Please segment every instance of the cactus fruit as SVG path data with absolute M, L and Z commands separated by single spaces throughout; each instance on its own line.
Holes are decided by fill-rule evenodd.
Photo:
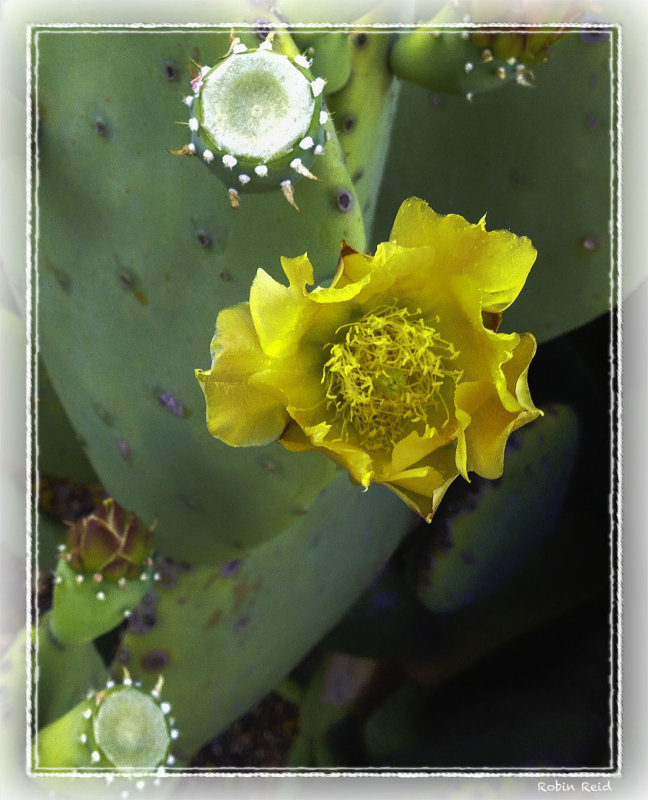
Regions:
M 67 550 L 61 554 L 73 572 L 100 574 L 106 581 L 117 582 L 139 577 L 145 562 L 150 561 L 153 527 L 146 529 L 135 515 L 126 511 L 110 497 L 103 502 L 101 508 L 69 527 L 67 534 Z
M 316 156 L 323 154 L 328 116 L 322 105 L 323 78 L 314 78 L 309 69 L 312 62 L 300 53 L 291 57 L 273 51 L 271 34 L 256 48 L 250 49 L 237 37 L 232 38 L 228 53 L 214 67 L 202 66 L 191 84 L 193 93 L 184 99 L 190 110 L 189 126 L 192 141 L 178 153 L 198 156 L 227 185 L 231 206 L 238 208 L 239 190 L 264 191 L 280 188 L 287 200 L 295 207 L 293 182 L 300 177 L 319 180 L 309 169 Z
M 541 2 L 531 12 L 533 19 L 524 19 L 529 12 L 527 4 L 505 3 L 501 9 L 480 8 L 480 0 L 449 3 L 428 23 L 402 36 L 395 44 L 390 54 L 390 65 L 396 75 L 431 90 L 464 95 L 469 101 L 478 93 L 489 92 L 511 83 L 526 87 L 535 86 L 535 73 L 529 68 L 547 61 L 549 48 L 566 35 L 568 28 L 555 24 L 542 27 L 543 15 L 548 23 L 554 23 L 555 8 L 543 9 Z M 492 24 L 480 29 L 479 22 L 485 11 L 486 19 L 504 23 L 501 30 Z M 573 21 L 582 15 L 582 8 L 573 8 L 562 21 Z M 509 21 L 518 25 L 505 25 Z
M 433 29 L 429 30 L 417 30 L 404 36 L 395 43 L 390 55 L 390 66 L 398 77 L 417 84 L 430 90 L 462 95 L 470 101 L 476 93 L 493 91 L 511 83 L 525 87 L 534 86 L 534 74 L 525 64 L 513 58 L 509 60 L 497 58 L 489 48 L 478 46 L 466 31 Z
M 37 733 L 35 767 L 41 769 L 65 766 L 69 768 L 109 768 L 121 770 L 130 768 L 151 769 L 174 765 L 176 760 L 171 751 L 172 744 L 180 735 L 170 714 L 172 705 L 160 699 L 163 682 L 161 677 L 151 691 L 144 691 L 138 682 L 133 682 L 126 669 L 121 685 L 109 680 L 99 692 L 89 691 L 86 698 L 67 713 Z
M 138 519 L 109 498 L 100 509 L 70 526 L 67 533 L 67 546 L 61 545 L 55 579 L 53 607 L 50 620 L 50 630 L 55 639 L 63 643 L 89 642 L 121 623 L 132 611 L 149 589 L 154 578 L 153 561 L 150 556 L 152 528 L 146 529 Z

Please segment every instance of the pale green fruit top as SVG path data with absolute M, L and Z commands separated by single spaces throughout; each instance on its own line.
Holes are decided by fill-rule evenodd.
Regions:
M 312 120 L 315 102 L 309 81 L 304 74 L 293 66 L 287 57 L 263 50 L 258 50 L 241 57 L 229 58 L 208 75 L 202 95 L 203 126 L 221 150 L 241 156 L 265 161 L 292 150 L 296 141 L 305 135 Z
M 155 700 L 133 687 L 125 686 L 107 694 L 100 706 L 93 721 L 93 733 L 96 742 L 107 758 L 118 768 L 131 767 L 151 768 L 165 762 L 170 742 L 170 734 L 164 712 Z

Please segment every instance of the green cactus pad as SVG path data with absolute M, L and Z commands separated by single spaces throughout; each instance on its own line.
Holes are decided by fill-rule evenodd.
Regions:
M 261 266 L 280 278 L 282 256 L 293 257 L 307 251 L 320 279 L 334 272 L 343 238 L 359 250 L 366 246 L 360 207 L 339 207 L 338 192 L 355 192 L 330 120 L 327 124 L 328 143 L 317 164 L 321 182 L 306 180 L 299 186 L 300 215 L 288 206 L 281 192 L 248 195 L 235 214 L 226 195 L 197 158 L 173 158 L 166 151 L 186 144 L 186 108 L 181 101 L 191 80 L 190 59 L 213 65 L 229 46 L 227 33 L 86 32 L 78 30 L 39 32 L 39 222 L 38 273 L 40 350 L 54 387 L 107 492 L 149 525 L 157 518 L 156 541 L 161 552 L 182 561 L 213 564 L 237 556 L 296 522 L 335 473 L 335 468 L 317 455 L 293 456 L 277 445 L 245 452 L 222 446 L 206 434 L 202 393 L 193 376 L 193 368 L 205 363 L 205 344 L 213 332 L 218 310 L 246 299 L 253 276 Z
M 355 188 L 356 199 L 361 208 L 367 231 L 371 231 L 392 128 L 395 117 L 400 87 L 400 83 L 389 70 L 387 60 L 392 37 L 384 33 L 372 33 L 368 27 L 375 15 L 367 15 L 355 28 L 350 38 L 352 74 L 341 90 L 331 95 L 327 99 L 344 152 L 347 166 Z M 402 200 L 406 195 L 399 189 L 397 196 Z
M 38 722 L 41 727 L 48 725 L 68 711 L 85 697 L 89 686 L 100 685 L 108 679 L 107 671 L 94 645 L 89 642 L 64 646 L 50 635 L 50 625 L 51 611 L 41 617 L 38 627 L 33 633 L 34 649 L 34 662 L 38 668 L 38 677 L 35 702 L 38 713 Z
M 77 483 L 97 483 L 97 478 L 83 450 L 83 445 L 79 440 L 51 383 L 44 364 L 39 358 L 37 377 L 38 381 L 37 399 L 38 431 L 39 444 L 38 453 L 38 474 L 51 475 Z
M 181 732 L 176 753 L 187 760 L 207 740 L 218 733 L 269 692 L 341 616 L 394 551 L 412 514 L 383 487 L 373 486 L 366 492 L 349 484 L 346 474 L 340 474 L 298 521 L 273 540 L 263 543 L 244 558 L 215 567 L 187 570 L 180 565 L 160 566 L 161 580 L 156 586 L 155 623 L 151 626 L 134 625 L 124 638 L 118 660 L 123 658 L 133 676 L 152 683 L 160 672 L 164 677 L 165 694 L 173 705 Z
M 474 475 L 472 487 L 459 486 L 460 497 L 455 499 L 455 504 L 442 506 L 421 546 L 413 553 L 412 558 L 418 597 L 429 610 L 439 613 L 453 612 L 486 597 L 503 581 L 531 557 L 543 540 L 551 534 L 566 491 L 577 449 L 578 423 L 574 412 L 566 406 L 550 406 L 545 411 L 545 416 L 513 434 L 507 449 L 503 478 L 491 482 Z
M 153 580 L 153 566 L 144 567 L 140 577 L 134 580 L 117 583 L 105 581 L 96 582 L 94 575 L 74 572 L 62 557 L 56 570 L 53 605 L 50 621 L 50 630 L 55 639 L 64 644 L 88 642 L 116 627 L 128 617 L 150 588 Z
M 351 51 L 352 45 L 351 38 L 346 31 L 337 31 L 333 30 L 322 32 L 315 30 L 296 31 L 292 34 L 296 45 L 304 52 L 307 57 L 312 58 L 311 73 L 325 79 L 324 95 L 327 96 L 340 90 L 347 84 L 352 72 Z

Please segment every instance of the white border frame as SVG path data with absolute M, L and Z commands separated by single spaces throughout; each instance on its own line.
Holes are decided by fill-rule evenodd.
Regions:
M 363 769 L 325 770 L 318 769 L 288 770 L 248 769 L 241 771 L 227 769 L 196 771 L 166 768 L 167 775 L 181 777 L 376 777 L 437 777 L 444 778 L 507 777 L 544 778 L 616 777 L 622 775 L 622 688 L 621 684 L 622 618 L 621 566 L 623 554 L 621 538 L 623 496 L 622 492 L 621 359 L 622 335 L 621 210 L 621 96 L 622 30 L 617 23 L 587 25 L 577 24 L 562 27 L 602 29 L 615 32 L 616 40 L 612 45 L 611 107 L 614 115 L 611 150 L 613 179 L 611 185 L 611 205 L 614 215 L 611 226 L 610 302 L 618 310 L 612 315 L 610 349 L 612 372 L 610 386 L 611 413 L 618 416 L 617 428 L 612 433 L 613 489 L 610 496 L 610 512 L 616 523 L 616 580 L 611 582 L 612 622 L 618 640 L 615 649 L 614 636 L 610 644 L 610 656 L 617 675 L 617 697 L 611 692 L 610 707 L 616 719 L 617 737 L 611 732 L 612 752 L 616 748 L 618 764 L 615 770 L 525 770 L 471 769 L 435 770 L 423 768 L 414 770 Z M 31 147 L 35 140 L 29 115 L 26 122 L 27 158 L 27 216 L 28 228 L 27 251 L 27 372 L 26 401 L 28 409 L 32 407 L 37 376 L 38 321 L 32 310 L 38 307 L 37 289 L 32 286 L 35 257 L 30 241 L 38 236 L 38 211 L 32 200 L 38 189 L 38 169 L 32 166 Z M 31 56 L 32 43 L 37 54 L 37 37 L 32 41 L 32 34 L 43 29 L 92 33 L 121 32 L 131 29 L 146 30 L 152 33 L 175 33 L 183 29 L 207 31 L 254 26 L 237 23 L 222 23 L 210 25 L 199 23 L 125 23 L 121 24 L 87 23 L 48 23 L 27 27 L 27 109 L 35 102 L 32 93 L 32 72 L 38 69 L 38 58 L 32 65 Z M 30 415 L 27 421 L 26 449 L 28 470 L 33 468 L 37 455 L 34 446 L 37 419 Z M 463 29 L 520 29 L 520 25 L 493 23 L 481 24 L 458 23 L 433 27 Z M 32 525 L 36 500 L 30 491 L 27 498 L 27 532 L 29 551 L 35 556 Z M 329 30 L 352 29 L 354 25 L 326 23 L 294 23 L 290 26 Z M 30 688 L 33 670 L 30 648 L 27 648 L 27 732 L 32 721 L 29 708 L 31 696 Z M 89 770 L 82 773 L 56 770 L 59 777 L 106 777 L 106 773 Z M 410 29 L 410 24 L 383 23 L 370 26 L 379 30 Z M 31 563 L 28 563 L 27 584 L 28 623 L 31 604 Z M 132 777 L 158 777 L 158 772 L 133 771 Z M 52 775 L 53 771 L 28 769 L 28 775 Z M 27 735 L 26 748 L 27 764 L 31 759 L 31 742 Z M 525 25 L 523 28 L 552 29 L 551 25 Z

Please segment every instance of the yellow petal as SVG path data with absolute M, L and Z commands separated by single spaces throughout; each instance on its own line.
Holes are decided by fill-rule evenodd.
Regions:
M 293 424 L 289 425 L 279 441 L 287 450 L 300 451 L 308 449 L 305 445 L 304 436 L 310 443 L 312 449 L 325 454 L 336 463 L 348 470 L 353 481 L 368 488 L 374 477 L 374 469 L 371 456 L 360 448 L 339 439 L 333 439 L 329 441 L 326 437 L 330 432 L 331 426 L 325 422 L 312 427 L 304 427 Z M 303 435 L 296 429 L 301 427 Z
M 331 287 L 342 288 L 347 285 L 364 279 L 371 272 L 373 259 L 371 256 L 359 252 L 350 247 L 346 242 L 343 242 L 342 249 L 335 276 L 331 283 Z
M 237 306 L 222 310 L 218 315 L 216 332 L 211 345 L 213 364 L 209 371 L 196 370 L 196 376 L 205 395 L 207 426 L 210 434 L 232 446 L 249 446 L 267 444 L 280 436 L 289 417 L 283 405 L 265 390 L 249 385 L 249 381 L 256 371 L 265 368 L 268 362 L 261 349 L 247 302 Z
M 263 368 L 266 363 L 266 359 L 261 349 L 256 331 L 250 314 L 249 303 L 242 303 L 234 307 L 224 309 L 219 312 L 216 325 L 216 331 L 211 343 L 212 367 L 217 369 L 221 380 L 233 381 L 239 378 L 246 378 L 255 371 Z
M 276 440 L 280 436 L 288 421 L 289 417 L 284 407 L 273 397 L 265 392 L 254 389 L 242 381 L 226 382 L 218 380 L 211 371 L 196 370 L 196 376 L 202 387 L 206 400 L 207 409 L 206 416 L 208 429 L 211 435 L 234 447 L 264 445 Z
M 398 473 L 409 468 L 427 456 L 436 449 L 443 446 L 448 443 L 448 438 L 436 432 L 433 436 L 422 436 L 415 430 L 410 432 L 405 438 L 396 443 L 391 454 L 391 467 L 394 473 Z
M 302 292 L 291 286 L 287 287 L 274 280 L 264 269 L 258 269 L 250 291 L 250 311 L 262 350 L 266 355 L 274 357 L 284 357 L 297 349 L 302 335 L 307 328 L 313 312 L 312 306 Z
M 531 361 L 536 351 L 536 340 L 530 333 L 520 334 L 520 342 L 513 352 L 511 360 L 504 364 L 502 368 L 510 391 L 514 394 L 520 406 L 531 413 L 539 413 L 532 400 L 528 385 L 528 372 Z
M 330 429 L 330 425 L 322 422 L 318 431 L 315 427 L 309 429 L 309 436 L 300 425 L 295 423 L 295 421 L 291 421 L 286 427 L 281 437 L 280 442 L 286 449 L 292 452 L 303 452 L 315 449 L 314 441 L 320 440 L 324 438 Z
M 484 217 L 477 225 L 467 222 L 463 217 L 453 214 L 442 216 L 437 214 L 423 201 L 417 198 L 410 198 L 401 205 L 390 236 L 390 241 L 402 247 L 413 248 L 434 245 L 436 252 L 435 258 L 439 267 L 455 274 L 469 274 L 483 290 L 483 309 L 490 312 L 501 312 L 514 301 L 523 287 L 537 254 L 529 239 L 525 237 L 518 237 L 504 230 L 486 232 Z
M 533 420 L 541 413 L 537 410 L 529 411 L 521 408 L 518 413 L 509 412 L 503 406 L 496 387 L 485 380 L 460 384 L 457 388 L 455 397 L 457 419 L 466 420 L 462 413 L 468 414 L 469 420 L 465 432 L 467 469 L 489 479 L 501 477 L 503 469 L 504 450 L 508 437 L 513 430 Z
M 428 523 L 432 520 L 433 516 L 437 509 L 447 490 L 455 478 L 453 477 L 448 479 L 429 494 L 427 488 L 421 493 L 412 488 L 407 488 L 394 484 L 388 483 L 389 488 Z
M 314 284 L 314 273 L 312 265 L 309 260 L 306 253 L 302 255 L 294 258 L 281 257 L 281 262 L 283 270 L 289 280 L 290 287 L 302 293 L 306 291 L 305 286 Z

